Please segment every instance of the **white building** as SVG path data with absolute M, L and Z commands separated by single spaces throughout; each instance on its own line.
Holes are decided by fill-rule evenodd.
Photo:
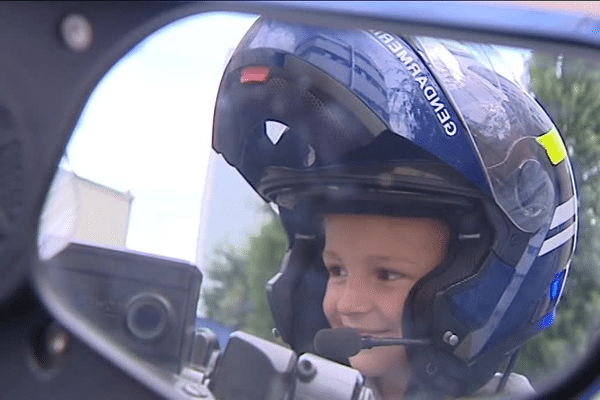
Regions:
M 83 178 L 70 171 L 59 168 L 50 189 L 40 219 L 39 238 L 40 254 L 50 256 L 69 242 L 75 240 L 124 248 L 128 230 L 131 207 L 133 197 L 130 192 L 122 192 Z

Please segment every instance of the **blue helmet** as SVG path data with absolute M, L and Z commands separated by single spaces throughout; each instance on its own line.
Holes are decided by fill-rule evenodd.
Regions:
M 277 328 L 283 339 L 299 352 L 314 351 L 312 343 L 316 331 L 329 327 L 321 306 L 328 276 L 321 258 L 323 234 L 319 216 L 332 210 L 354 213 L 436 217 L 447 221 L 453 234 L 450 254 L 444 262 L 413 285 L 402 316 L 404 337 L 431 340 L 431 346 L 406 347 L 413 377 L 420 386 L 457 396 L 469 393 L 486 383 L 506 358 L 532 336 L 551 325 L 575 246 L 577 226 L 577 196 L 568 153 L 551 119 L 514 76 L 499 69 L 502 59 L 492 47 L 427 38 L 409 38 L 378 30 L 342 30 L 259 19 L 235 51 L 225 71 L 218 93 L 214 119 L 213 146 L 266 201 L 276 205 L 289 238 L 289 248 L 280 273 L 269 282 L 268 295 Z

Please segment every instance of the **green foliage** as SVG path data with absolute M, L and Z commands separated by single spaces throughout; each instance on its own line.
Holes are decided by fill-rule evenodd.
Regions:
M 278 272 L 288 244 L 287 236 L 277 216 L 266 204 L 260 211 L 264 213 L 266 221 L 261 228 L 259 233 L 249 238 L 249 243 L 242 251 L 231 248 L 224 252 L 221 247 L 215 251 L 215 258 L 211 265 L 209 277 L 217 281 L 217 285 L 205 291 L 203 301 L 207 309 L 207 317 L 229 326 L 269 340 L 273 340 L 272 330 L 275 326 L 267 300 L 265 287 L 267 282 Z
M 559 57 L 535 55 L 530 64 L 530 84 L 538 99 L 552 117 L 565 140 L 572 162 L 577 181 L 580 206 L 579 229 L 579 239 L 563 295 L 557 310 L 557 318 L 553 325 L 540 335 L 532 339 L 524 348 L 516 370 L 525 373 L 531 378 L 543 377 L 569 366 L 585 352 L 591 328 L 596 326 L 600 308 L 600 226 L 597 222 L 600 203 L 600 141 L 597 136 L 600 131 L 600 67 L 586 61 Z
M 287 236 L 281 224 L 278 216 L 267 206 L 265 210 L 269 216 L 269 222 L 262 226 L 259 234 L 250 239 L 247 267 L 252 308 L 248 316 L 246 327 L 247 332 L 269 340 L 273 339 L 272 331 L 275 326 L 267 300 L 265 287 L 267 282 L 278 272 L 288 246 Z
M 211 268 L 208 275 L 211 280 L 217 283 L 203 292 L 203 301 L 206 307 L 207 317 L 230 327 L 236 330 L 242 329 L 246 322 L 246 316 L 251 306 L 249 296 L 249 286 L 247 282 L 246 265 L 246 258 L 238 253 L 234 248 L 225 249 L 220 247 L 215 250 L 215 258 L 211 264 Z

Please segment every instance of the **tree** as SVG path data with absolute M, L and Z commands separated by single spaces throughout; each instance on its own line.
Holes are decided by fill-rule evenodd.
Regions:
M 203 292 L 203 302 L 206 308 L 206 316 L 210 319 L 219 322 L 236 330 L 243 329 L 246 323 L 246 316 L 251 308 L 249 290 L 246 271 L 246 259 L 241 255 L 232 247 L 225 249 L 221 244 L 214 252 L 215 257 L 211 264 L 211 268 L 208 275 L 213 284 Z
M 224 251 L 221 245 L 215 251 L 215 258 L 211 264 L 209 277 L 217 283 L 207 290 L 203 293 L 203 301 L 207 310 L 207 317 L 224 324 L 237 330 L 242 330 L 269 340 L 274 340 L 272 331 L 275 326 L 268 303 L 265 290 L 267 281 L 278 272 L 285 252 L 287 248 L 287 236 L 277 216 L 268 205 L 264 205 L 261 209 L 266 221 L 261 227 L 258 234 L 250 236 L 248 243 L 241 252 L 231 247 Z
M 264 211 L 267 216 L 268 222 L 262 226 L 259 234 L 251 237 L 247 261 L 247 269 L 250 291 L 250 300 L 252 307 L 248 316 L 246 326 L 247 332 L 269 340 L 273 339 L 272 331 L 275 326 L 267 300 L 265 287 L 268 281 L 279 272 L 281 264 L 288 246 L 288 240 L 279 218 L 269 207 L 265 206 Z
M 579 227 L 579 240 L 554 324 L 527 344 L 522 351 L 517 369 L 532 378 L 544 376 L 572 363 L 586 350 L 591 329 L 596 326 L 600 308 L 600 226 L 597 222 L 600 209 L 600 142 L 597 137 L 600 130 L 600 68 L 589 61 L 537 54 L 530 61 L 530 84 L 538 99 L 551 116 L 564 139 L 572 162 L 577 183 L 580 206 Z

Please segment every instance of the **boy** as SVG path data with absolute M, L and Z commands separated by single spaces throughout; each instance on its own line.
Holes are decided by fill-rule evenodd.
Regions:
M 220 86 L 215 113 L 213 146 L 266 201 L 276 206 L 291 244 L 281 271 L 268 285 L 269 298 L 279 334 L 296 352 L 314 352 L 313 337 L 324 328 L 351 327 L 364 336 L 413 339 L 420 344 L 364 349 L 347 362 L 363 373 L 384 400 L 420 395 L 429 398 L 500 392 L 528 393 L 532 388 L 508 370 L 496 377 L 495 373 L 509 358 L 514 360 L 522 343 L 551 324 L 574 250 L 577 221 L 577 199 L 570 163 L 561 137 L 544 111 L 502 64 L 502 58 L 490 47 L 424 38 L 403 38 L 382 30 L 354 31 L 291 24 L 260 19 L 249 31 L 232 56 Z

